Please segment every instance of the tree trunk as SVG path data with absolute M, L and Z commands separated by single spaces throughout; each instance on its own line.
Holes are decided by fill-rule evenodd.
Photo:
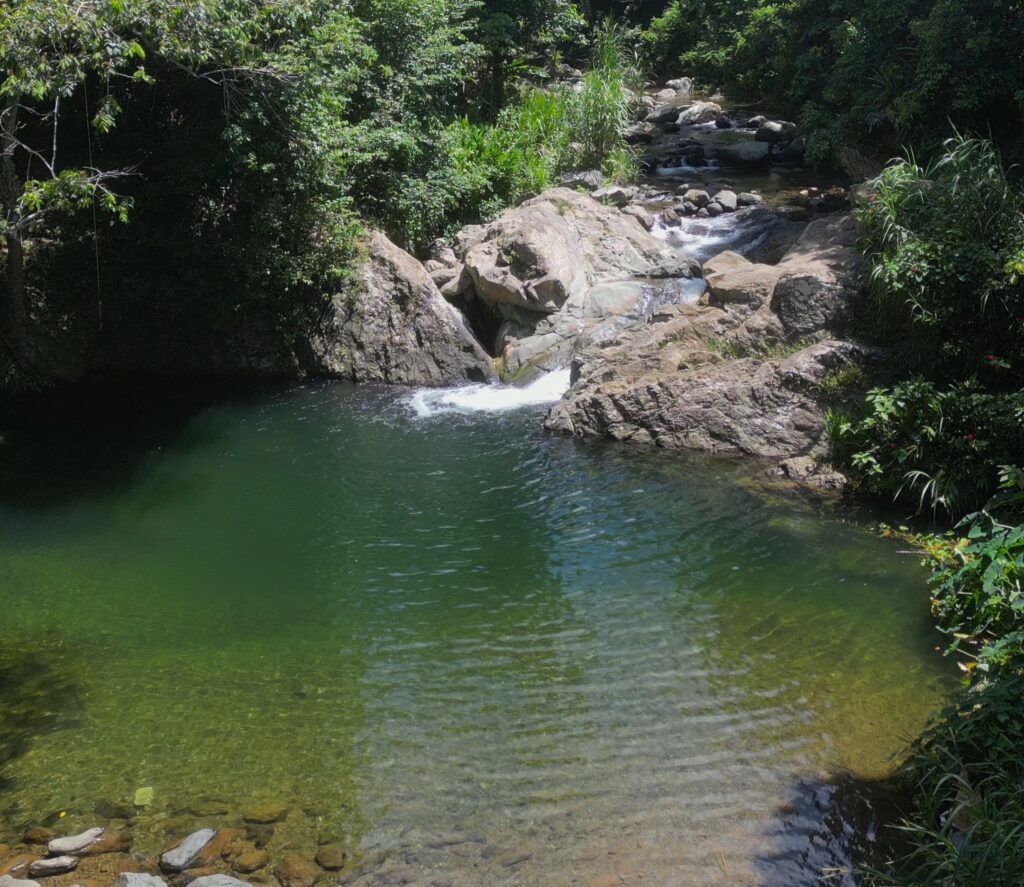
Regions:
M 0 204 L 9 227 L 5 238 L 7 253 L 3 319 L 5 328 L 4 333 L 17 346 L 24 341 L 27 331 L 27 312 L 25 302 L 25 274 L 24 247 L 20 230 L 16 227 L 17 219 L 17 204 L 21 194 L 22 186 L 17 174 L 14 159 L 19 97 L 13 96 L 8 98 L 6 105 L 0 113 Z

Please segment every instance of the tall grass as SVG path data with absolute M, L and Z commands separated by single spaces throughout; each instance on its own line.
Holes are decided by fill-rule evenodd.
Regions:
M 474 124 L 465 119 L 456 121 L 446 131 L 445 150 L 451 164 L 453 193 L 461 194 L 464 203 L 475 207 L 484 218 L 526 194 L 539 192 L 555 184 L 559 176 L 573 170 L 598 168 L 610 182 L 626 183 L 636 177 L 636 158 L 622 136 L 631 119 L 631 106 L 637 96 L 626 83 L 639 77 L 636 67 L 628 62 L 622 32 L 609 20 L 595 31 L 591 62 L 578 91 L 563 85 L 547 89 L 523 84 L 515 101 L 502 110 L 493 126 Z
M 890 165 L 873 184 L 873 192 L 858 212 L 864 248 L 869 260 L 868 289 L 872 304 L 869 316 L 874 334 L 885 341 L 898 341 L 909 367 L 935 378 L 960 379 L 982 368 L 987 355 L 1024 357 L 1024 287 L 1020 286 L 1024 263 L 1024 195 L 1012 185 L 998 151 L 991 141 L 957 135 L 946 142 L 943 154 L 922 168 L 912 154 Z
M 1012 182 L 992 142 L 958 135 L 947 141 L 943 155 L 922 168 L 912 155 L 887 167 L 857 211 L 869 267 L 864 332 L 890 348 L 892 377 L 905 380 L 869 392 L 859 412 L 829 425 L 834 457 L 868 491 L 916 499 L 921 508 L 943 509 L 955 517 L 981 505 L 995 490 L 999 465 L 1017 461 L 1024 450 L 1024 195 Z

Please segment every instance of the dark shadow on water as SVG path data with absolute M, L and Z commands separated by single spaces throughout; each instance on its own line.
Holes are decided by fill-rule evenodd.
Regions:
M 755 866 L 761 887 L 807 887 L 820 884 L 832 887 L 852 887 L 864 884 L 863 870 L 885 871 L 899 853 L 900 833 L 893 827 L 900 819 L 903 790 L 896 780 L 865 780 L 843 773 L 828 782 L 810 778 L 801 779 L 793 785 L 789 801 L 779 811 L 778 819 L 765 835 L 769 849 L 756 859 Z
M 35 739 L 47 733 L 75 728 L 79 723 L 83 706 L 80 688 L 72 676 L 55 668 L 41 655 L 0 649 L 0 798 L 8 799 L 0 814 L 8 825 L 19 822 L 17 803 L 10 800 L 16 782 L 11 775 L 11 764 L 29 752 Z
M 148 456 L 164 449 L 188 449 L 204 441 L 203 431 L 187 430 L 197 415 L 217 404 L 241 403 L 257 400 L 285 387 L 282 383 L 256 382 L 249 380 L 153 379 L 100 378 L 52 393 L 27 395 L 0 401 L 0 504 L 22 507 L 44 507 L 71 501 L 79 497 L 109 493 L 130 483 Z

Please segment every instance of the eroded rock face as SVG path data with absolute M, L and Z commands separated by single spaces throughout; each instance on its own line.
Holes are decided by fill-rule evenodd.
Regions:
M 836 338 L 855 295 L 860 265 L 851 218 L 840 216 L 813 222 L 777 265 L 753 263 L 735 253 L 725 252 L 704 263 L 707 297 L 704 304 L 675 307 L 656 314 L 641 328 L 627 328 L 613 340 L 584 349 L 573 363 L 573 388 L 548 414 L 547 428 L 575 435 L 597 435 L 673 448 L 691 448 L 782 459 L 805 456 L 814 460 L 825 451 L 826 376 L 875 358 L 871 349 Z
M 500 323 L 493 349 L 499 354 L 505 379 L 522 378 L 525 373 L 566 366 L 578 345 L 597 341 L 631 323 L 643 322 L 655 298 L 639 281 L 656 290 L 658 280 L 686 280 L 700 270 L 696 262 L 649 233 L 643 220 L 628 206 L 625 211 L 598 202 L 587 195 L 557 187 L 508 211 L 491 224 L 466 229 L 457 237 L 456 250 L 472 282 L 472 297 L 482 300 Z M 620 287 L 613 295 L 595 288 L 615 281 Z
M 820 330 L 839 331 L 846 320 L 850 302 L 854 297 L 862 257 L 855 247 L 855 233 L 853 219 L 849 214 L 815 220 L 809 224 L 796 244 L 779 263 L 780 275 L 772 296 L 771 306 L 790 337 L 808 336 Z
M 485 381 L 496 378 L 490 357 L 481 347 L 458 310 L 446 301 L 422 264 L 379 233 L 372 234 L 367 258 L 348 294 L 335 297 L 319 334 L 312 337 L 302 358 L 308 370 L 358 381 L 374 381 L 414 385 L 439 386 L 468 381 Z
M 858 345 L 829 339 L 804 349 L 784 361 L 748 357 L 729 361 L 713 351 L 674 352 L 678 362 L 671 372 L 653 372 L 632 378 L 598 381 L 603 373 L 591 366 L 589 379 L 549 412 L 546 427 L 572 434 L 597 434 L 619 440 L 639 441 L 669 448 L 686 448 L 780 458 L 818 453 L 824 444 L 824 414 L 819 388 L 825 372 L 863 363 L 869 355 Z

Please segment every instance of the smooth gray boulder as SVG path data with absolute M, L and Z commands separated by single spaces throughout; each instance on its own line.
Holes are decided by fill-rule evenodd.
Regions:
M 729 212 L 735 211 L 738 206 L 738 196 L 734 191 L 727 189 L 716 192 L 713 198 L 723 209 Z
M 676 122 L 682 126 L 689 125 L 696 125 L 715 121 L 722 113 L 721 106 L 714 102 L 696 102 L 684 110 L 679 115 Z
M 781 272 L 777 267 L 752 263 L 736 253 L 727 251 L 707 261 L 704 265 L 703 271 L 710 305 L 746 304 L 756 309 L 770 301 Z
M 566 366 L 588 328 L 583 319 L 588 295 L 597 284 L 632 278 L 689 278 L 700 271 L 696 262 L 660 239 L 653 236 L 632 215 L 602 204 L 587 195 L 561 188 L 553 189 L 506 212 L 491 224 L 465 229 L 456 237 L 456 249 L 473 281 L 473 291 L 503 322 L 494 346 L 502 379 L 524 379 L 527 374 Z
M 672 79 L 666 82 L 666 87 L 672 89 L 679 94 L 688 95 L 692 92 L 693 84 L 692 78 L 686 77 Z
M 678 106 L 671 104 L 664 104 L 655 107 L 645 118 L 646 122 L 654 124 L 673 122 L 677 120 L 680 112 Z
M 688 189 L 682 196 L 684 203 L 688 202 L 693 204 L 700 208 L 706 207 L 710 201 L 710 197 L 706 191 L 701 189 Z
M 850 314 L 853 301 L 857 298 L 861 254 L 856 248 L 856 233 L 852 216 L 845 214 L 821 218 L 810 223 L 796 243 L 777 265 L 780 274 L 771 299 L 771 309 L 779 318 L 789 338 L 797 339 L 821 332 L 836 333 L 841 331 Z
M 659 278 L 692 276 L 696 267 L 692 260 L 638 226 L 631 217 L 586 195 L 556 187 L 512 209 L 487 225 L 465 229 L 457 236 L 456 249 L 471 276 L 477 296 L 495 306 L 511 306 L 543 314 L 556 313 L 572 296 L 582 296 L 591 286 L 603 280 L 639 277 Z
M 216 831 L 210 827 L 191 833 L 175 847 L 162 854 L 160 858 L 160 867 L 166 871 L 175 872 L 185 870 L 200 852 L 216 835 Z
M 69 854 L 74 855 L 79 853 L 100 839 L 105 834 L 105 829 L 101 827 L 93 827 L 77 835 L 58 838 L 50 841 L 47 846 L 49 854 L 53 856 L 59 856 Z
M 348 292 L 333 299 L 319 334 L 310 340 L 303 362 L 318 372 L 355 381 L 373 381 L 422 386 L 443 386 L 466 381 L 482 382 L 496 378 L 490 358 L 477 341 L 461 313 L 446 300 L 421 263 L 377 231 L 371 235 L 364 263 L 355 273 Z M 457 293 L 463 290 L 462 272 L 444 285 Z

